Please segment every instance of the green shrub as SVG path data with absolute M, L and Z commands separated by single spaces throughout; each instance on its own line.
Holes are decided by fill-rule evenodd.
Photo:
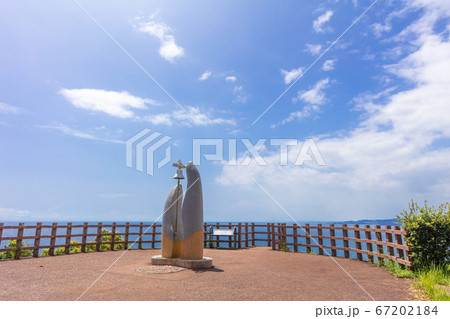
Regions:
M 0 253 L 0 259 L 12 259 L 16 257 L 18 252 L 17 241 L 15 240 L 9 240 L 9 244 L 8 245 L 4 245 L 4 248 L 14 248 L 14 250 L 8 251 L 7 251 Z M 32 256 L 32 250 L 22 250 L 20 254 L 21 257 L 28 257 Z M 30 247 L 30 245 L 28 244 L 22 244 L 22 247 Z
M 419 205 L 413 201 L 409 205 L 409 211 L 403 211 L 402 215 L 397 215 L 397 219 L 401 222 L 406 231 L 410 234 L 406 239 L 406 241 L 411 250 L 410 255 L 413 261 L 413 267 L 416 269 L 430 268 L 434 265 L 446 267 L 450 261 L 450 203 L 440 205 L 437 209 L 433 206 L 428 206 L 426 200 L 423 207 L 419 207 Z
M 102 230 L 101 242 L 100 247 L 100 251 L 105 251 L 110 250 L 111 244 L 103 244 L 103 242 L 111 242 L 111 236 L 112 232 L 107 230 Z M 71 244 L 80 244 L 80 245 L 71 246 L 68 253 L 77 253 L 81 252 L 81 244 L 79 241 L 71 241 Z M 96 249 L 96 244 L 97 236 L 93 241 L 89 241 L 86 245 L 86 252 L 95 251 Z M 54 250 L 54 255 L 60 255 L 65 253 L 65 247 L 61 247 Z M 124 249 L 125 245 L 122 243 L 120 244 L 115 244 L 114 247 L 115 250 L 119 250 Z M 120 233 L 116 231 L 115 234 L 115 241 L 123 241 L 122 236 L 119 235 Z M 49 254 L 49 249 L 45 249 L 41 252 L 44 256 Z M 128 245 L 125 247 L 127 248 L 130 246 Z
M 72 246 L 69 248 L 69 252 L 72 253 L 76 253 L 81 252 L 81 245 L 76 245 L 78 246 Z M 65 247 L 60 247 L 55 250 L 54 251 L 54 255 L 60 255 L 65 253 Z M 45 256 L 48 255 L 49 255 L 49 249 L 44 249 L 41 255 Z M 72 241 L 69 243 L 74 244 L 79 244 L 79 242 L 77 241 Z
M 101 242 L 111 242 L 112 236 L 112 232 L 107 230 L 102 230 Z M 103 251 L 110 250 L 111 245 L 109 244 L 100 244 L 100 251 Z M 120 241 L 118 242 L 123 241 L 123 239 L 119 234 L 121 233 L 117 231 L 115 233 L 115 242 Z M 120 250 L 125 248 L 123 247 L 125 247 L 123 243 L 119 244 L 115 244 L 114 247 L 115 250 Z M 95 244 L 92 249 L 95 250 Z M 96 242 L 97 238 L 93 241 Z

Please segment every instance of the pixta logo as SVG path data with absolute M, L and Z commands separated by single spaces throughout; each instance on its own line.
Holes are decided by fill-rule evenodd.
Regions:
M 144 168 L 144 160 L 146 157 L 146 172 L 149 176 L 154 174 L 155 152 L 173 138 L 169 136 L 161 136 L 162 134 L 156 131 L 151 134 L 151 130 L 146 128 L 133 136 L 126 141 L 126 166 L 133 167 L 134 159 L 133 161 L 133 156 L 135 153 L 135 168 L 139 171 L 143 172 Z M 170 145 L 165 148 L 165 157 L 157 162 L 157 169 L 159 169 L 171 161 L 171 147 Z M 134 148 L 136 152 L 133 152 Z

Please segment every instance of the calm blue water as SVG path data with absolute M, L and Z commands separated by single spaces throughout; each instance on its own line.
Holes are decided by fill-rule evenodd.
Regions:
M 360 227 L 363 225 L 389 225 L 394 226 L 398 225 L 395 219 L 390 220 L 382 220 L 360 221 L 354 222 L 350 221 L 342 222 L 303 222 L 299 224 L 303 227 L 305 223 L 310 223 L 310 226 L 314 226 L 320 223 L 324 226 L 331 224 L 338 226 L 346 224 L 350 227 L 357 223 Z M 12 230 L 4 229 L 2 236 L 3 240 L 0 242 L 1 248 L 8 243 L 9 237 L 15 237 L 17 233 L 16 229 Z M 255 244 L 258 246 L 267 246 L 267 234 L 255 234 Z M 72 239 L 81 242 L 82 238 L 81 236 L 83 228 L 72 228 Z M 152 228 L 144 227 L 144 233 L 142 237 L 143 241 L 152 241 Z M 267 223 L 255 223 L 255 231 L 267 231 Z M 90 226 L 88 230 L 89 235 L 97 232 L 96 222 L 89 222 Z M 134 222 L 130 223 L 130 232 L 139 233 L 138 223 Z M 35 236 L 35 229 L 24 229 L 24 236 Z M 43 238 L 40 242 L 40 246 L 45 246 L 50 244 L 50 238 Z M 287 237 L 287 244 L 293 252 L 293 237 Z M 49 228 L 43 228 L 40 235 L 51 235 L 51 229 Z M 65 238 L 56 238 L 56 245 L 65 244 Z M 4 226 L 17 226 L 18 222 L 4 222 Z M 66 235 L 66 228 L 57 230 L 57 235 Z M 139 235 L 130 235 L 128 240 L 132 242 L 138 239 Z M 331 240 L 327 239 L 323 239 L 323 246 L 331 246 Z M 34 239 L 24 239 L 25 244 L 34 245 Z M 122 234 L 125 232 L 125 227 L 116 227 L 116 230 Z M 306 238 L 298 238 L 298 244 L 306 244 Z M 336 246 L 343 247 L 343 240 L 336 240 Z M 339 237 L 343 236 L 342 231 L 335 230 L 335 236 Z M 142 243 L 143 248 L 151 248 L 151 243 Z M 229 247 L 228 241 L 225 243 L 220 243 L 218 247 Z M 161 223 L 157 223 L 156 233 L 161 231 Z M 329 230 L 323 230 L 322 235 L 326 236 L 330 235 Z M 24 222 L 25 226 L 30 225 L 36 225 L 36 222 Z M 306 252 L 306 247 L 298 247 L 299 252 Z M 312 236 L 317 235 L 317 229 L 310 230 Z M 344 258 L 344 252 L 338 250 L 337 255 Z M 355 248 L 356 243 L 349 241 L 349 247 Z M 95 236 L 88 236 L 87 241 L 94 241 Z M 300 229 L 296 232 L 300 235 L 305 235 L 304 231 Z M 354 238 L 354 232 L 349 230 L 348 236 Z M 287 229 L 287 234 L 292 235 L 294 229 Z M 315 253 L 319 252 L 318 248 L 314 247 L 310 249 Z M 350 252 L 350 258 L 356 258 L 356 253 Z M 83 222 L 73 222 L 72 225 L 83 225 Z M 365 239 L 365 232 L 360 232 L 361 239 Z M 155 240 L 161 241 L 161 235 L 156 235 Z M 228 228 L 226 223 L 221 223 L 221 228 Z M 362 249 L 366 251 L 366 244 L 362 242 Z M 111 225 L 113 222 L 103 222 L 103 225 Z M 130 248 L 137 248 L 139 244 L 135 243 Z M 162 244 L 156 243 L 155 248 L 160 248 Z M 58 222 L 58 225 L 66 225 L 66 222 Z M 144 222 L 144 225 L 151 225 L 153 222 Z M 104 227 L 102 228 L 110 231 L 112 227 Z M 331 250 L 324 249 L 327 253 L 331 255 Z M 219 237 L 223 240 L 228 240 L 228 237 Z M 318 245 L 311 238 L 311 244 Z M 375 234 L 372 232 L 372 239 L 375 239 Z M 126 224 L 123 222 L 117 222 L 117 224 Z M 51 223 L 42 223 L 45 225 L 51 225 Z M 367 260 L 367 256 L 362 255 L 364 259 Z M 382 240 L 386 240 L 385 233 Z M 248 239 L 253 239 L 250 234 Z M 208 224 L 216 224 L 209 221 Z M 249 231 L 251 231 L 250 223 L 249 225 Z M 242 234 L 244 240 L 246 235 Z M 233 225 L 238 224 L 233 221 Z M 292 223 L 287 223 L 287 225 L 292 225 Z M 244 242 L 241 247 L 245 247 Z M 242 233 L 245 231 L 243 226 Z

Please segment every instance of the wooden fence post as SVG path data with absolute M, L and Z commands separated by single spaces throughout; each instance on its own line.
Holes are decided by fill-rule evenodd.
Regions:
M 38 257 L 39 255 L 40 239 L 41 235 L 42 223 L 40 222 L 39 221 L 36 225 L 35 236 L 34 240 L 34 244 L 33 257 Z M 0 231 L 0 238 L 1 236 L 1 229 Z
M 344 254 L 345 258 L 349 258 L 349 249 L 348 251 L 349 246 L 348 237 L 348 233 L 347 224 L 343 224 L 342 226 L 343 230 L 343 234 L 344 240 L 343 238 L 344 250 Z
M 207 224 L 208 223 L 204 222 L 203 227 L 203 236 L 204 248 L 207 248 L 207 239 L 208 241 L 207 235 L 208 237 L 207 232 Z
M 125 227 L 124 244 L 124 249 L 128 249 L 129 239 L 129 233 L 130 223 L 128 222 L 127 221 Z
M 267 242 L 268 247 L 272 246 L 271 241 L 272 236 L 271 233 L 271 223 L 267 223 Z
M 293 244 L 294 252 L 298 252 L 298 243 L 297 232 L 298 226 L 295 222 L 295 224 L 293 224 Z
M 245 247 L 248 248 L 249 246 L 249 242 L 248 244 L 249 240 L 248 227 L 248 222 L 246 222 L 245 225 Z
M 306 246 L 307 253 L 310 253 L 311 251 L 311 244 L 310 229 L 309 224 L 305 224 L 306 239 L 306 243 L 307 247 Z
M 52 226 L 51 236 L 50 240 L 49 255 L 52 256 L 54 255 L 55 244 L 56 242 L 57 226 L 57 223 L 53 223 Z
M 97 229 L 96 246 L 96 251 L 99 252 L 100 250 L 101 241 L 102 233 L 102 223 L 98 223 Z
M 16 249 L 16 253 L 14 257 L 14 259 L 20 259 L 22 250 L 23 235 L 24 227 L 24 223 L 19 223 L 19 227 L 17 232 Z
M 403 245 L 403 239 L 401 234 L 396 234 L 395 237 L 396 243 L 400 245 Z M 397 248 L 397 257 L 400 259 L 404 259 L 404 253 L 403 249 L 401 249 Z M 394 229 L 397 230 L 401 230 L 400 226 L 394 226 Z M 403 265 L 399 265 L 402 267 L 403 267 Z
M 361 250 L 362 250 L 362 246 L 360 241 L 359 241 L 361 237 L 360 235 L 360 231 L 358 230 L 354 230 L 354 235 L 356 240 L 355 241 L 356 249 Z M 358 252 L 357 253 L 357 259 L 361 261 L 362 261 L 362 253 Z M 355 223 L 354 228 L 359 228 L 359 225 Z
M 365 232 L 365 236 L 366 240 L 372 240 L 371 232 L 370 230 L 366 230 Z M 366 250 L 369 252 L 373 252 L 373 247 L 372 243 L 366 243 Z M 372 254 L 368 254 L 368 261 L 372 263 L 374 262 L 374 258 Z M 370 225 L 365 225 L 365 228 L 370 229 Z
M 70 223 L 67 223 L 66 237 L 65 244 L 65 254 L 69 254 L 70 252 L 70 242 L 72 230 L 72 223 L 68 222 Z
M 278 248 L 276 249 L 280 250 L 282 246 L 282 242 L 283 238 L 282 233 L 282 228 L 281 223 L 277 223 L 277 242 Z
M 383 249 L 383 245 L 381 244 L 382 240 L 381 226 L 379 225 L 377 225 L 375 226 L 376 230 L 377 250 L 377 251 L 379 254 L 383 254 L 384 253 Z M 384 264 L 384 260 L 382 257 L 378 257 L 378 263 L 379 265 L 383 265 Z
M 142 245 L 143 229 L 143 222 L 140 222 L 139 227 L 139 232 L 138 245 L 138 249 L 142 249 L 143 248 Z
M 111 239 L 110 250 L 112 251 L 116 248 L 114 247 L 115 245 L 115 239 L 116 235 L 115 234 L 116 229 L 116 225 L 115 221 L 112 225 L 111 235 Z
M 332 237 L 335 237 L 335 233 L 334 224 L 330 224 L 330 232 L 331 242 L 332 250 L 331 248 L 332 256 L 334 257 L 338 256 L 337 255 L 335 247 L 336 247 L 336 240 Z
M 323 247 L 323 241 L 322 224 L 317 224 L 318 230 L 318 235 L 319 251 L 319 255 L 323 255 L 324 254 Z
M 387 243 L 393 243 L 393 236 L 391 232 L 388 232 L 391 230 L 391 226 L 390 225 L 386 225 L 385 228 L 387 230 L 386 233 L 386 239 Z M 387 245 L 388 251 L 388 256 L 395 257 L 394 251 L 394 247 Z
M 217 236 L 215 237 L 216 241 L 216 248 L 219 248 L 220 246 L 220 241 L 219 243 L 220 237 L 221 236 Z M 220 229 L 220 223 L 217 222 L 216 225 L 216 229 Z
M 229 240 L 228 243 L 230 249 L 232 246 L 232 236 L 227 236 L 229 237 Z M 232 229 L 232 224 L 230 223 L 228 223 L 228 229 Z
M 271 240 L 272 244 L 272 250 L 276 250 L 276 241 L 275 237 L 276 235 L 275 228 L 275 224 L 273 223 L 271 224 L 271 228 L 272 242 Z
M 252 241 L 252 247 L 255 247 L 256 246 L 255 235 L 255 225 L 253 221 L 251 224 Z
M 87 234 L 88 232 L 88 223 L 85 222 L 83 226 L 82 243 L 81 250 L 84 254 L 86 251 Z
M 238 223 L 238 249 L 241 249 L 241 223 Z
M 155 249 L 156 239 L 156 222 L 154 222 L 152 226 L 152 241 L 151 248 L 154 249 Z

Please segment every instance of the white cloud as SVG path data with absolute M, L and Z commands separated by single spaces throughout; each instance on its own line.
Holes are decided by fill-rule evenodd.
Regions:
M 145 22 L 140 22 L 136 25 L 134 27 L 140 32 L 146 33 L 157 38 L 160 42 L 160 46 L 159 53 L 163 58 L 172 63 L 177 59 L 184 55 L 184 49 L 180 46 L 177 45 L 174 36 L 168 33 L 172 30 L 168 26 L 163 23 L 159 23 L 154 21 L 143 21 Z M 137 21 L 141 20 L 140 18 L 136 18 Z
M 19 114 L 23 112 L 22 108 L 15 106 L 10 105 L 5 103 L 0 102 L 0 114 Z
M 137 119 L 141 121 L 149 122 L 155 125 L 166 125 L 170 126 L 174 125 L 192 127 L 193 123 L 193 119 L 199 126 L 204 126 L 224 124 L 235 126 L 238 125 L 234 119 L 227 119 L 214 117 L 211 113 L 207 112 L 201 111 L 199 107 L 187 106 L 186 110 L 189 114 L 189 115 L 185 112 L 178 110 L 168 113 L 153 114 L 142 116 Z
M 159 52 L 162 57 L 168 61 L 172 63 L 178 58 L 184 55 L 184 49 L 176 44 L 173 36 L 166 36 L 160 47 Z
M 26 216 L 30 215 L 30 213 L 28 210 L 18 209 L 12 208 L 0 207 L 0 218 L 4 220 L 9 220 L 19 218 L 23 218 Z
M 326 71 L 330 71 L 334 69 L 334 66 L 337 60 L 335 59 L 331 59 L 327 60 L 323 63 L 322 70 Z
M 304 68 L 300 67 L 299 68 L 288 71 L 283 69 L 281 69 L 281 73 L 284 77 L 284 81 L 286 85 L 291 83 L 291 82 L 295 80 L 302 75 L 303 71 L 303 69 Z
M 297 111 L 290 113 L 290 115 L 286 119 L 282 120 L 281 125 L 297 120 L 301 120 L 310 116 L 315 112 L 317 112 L 321 109 L 316 105 L 306 105 L 301 111 Z
M 205 125 L 226 124 L 236 126 L 237 122 L 233 119 L 214 118 L 212 115 L 207 112 L 202 112 L 199 107 L 188 106 L 186 109 L 190 115 L 190 117 L 184 112 L 177 111 L 171 114 L 173 121 L 180 125 L 187 126 L 192 126 L 192 117 L 198 125 Z
M 203 81 L 207 80 L 211 75 L 212 73 L 209 71 L 205 71 L 199 78 L 198 80 Z
M 146 104 L 155 105 L 160 105 L 152 99 L 146 99 L 134 96 L 125 91 L 121 92 L 99 90 L 93 89 L 63 89 L 59 92 L 75 106 L 81 108 L 93 111 L 100 111 L 118 118 L 149 122 L 155 125 L 173 125 L 174 123 L 185 126 L 190 126 L 186 122 L 192 122 L 191 116 L 199 125 L 224 124 L 236 125 L 235 119 L 230 119 L 214 118 L 210 113 L 202 113 L 198 107 L 185 107 L 189 114 L 188 116 L 183 110 L 177 109 L 171 112 L 137 115 L 132 109 L 144 111 L 148 111 Z M 45 128 L 50 128 L 57 129 L 66 134 L 84 138 L 114 142 L 122 142 L 120 141 L 99 138 L 89 133 L 81 132 L 62 125 Z M 241 99 L 244 99 L 243 94 Z
M 226 81 L 230 82 L 234 82 L 238 79 L 237 78 L 236 76 L 226 76 L 225 79 Z
M 146 104 L 156 105 L 157 104 L 154 100 L 137 97 L 132 95 L 125 91 L 120 92 L 95 89 L 62 89 L 59 93 L 61 94 L 76 107 L 97 112 L 103 112 L 112 116 L 122 118 L 134 118 L 134 112 L 130 109 L 147 109 Z
M 306 44 L 306 51 L 309 52 L 313 55 L 317 55 L 321 52 L 322 48 L 322 45 L 318 44 Z
M 307 103 L 312 104 L 320 105 L 325 103 L 326 99 L 325 94 L 323 90 L 328 87 L 329 81 L 328 77 L 324 79 L 319 81 L 315 84 L 313 88 L 307 91 L 299 91 L 297 97 L 292 100 L 295 102 L 301 100 Z
M 49 125 L 39 126 L 40 128 L 51 129 L 59 131 L 63 133 L 64 134 L 71 136 L 90 140 L 94 140 L 106 142 L 110 143 L 121 144 L 125 143 L 124 141 L 115 139 L 104 138 L 93 135 L 89 133 L 74 129 L 71 128 L 65 125 L 59 124 L 61 125 Z
M 168 113 L 161 113 L 159 114 L 154 114 L 142 116 L 140 119 L 144 121 L 149 122 L 155 125 L 166 125 L 171 126 L 173 123 L 173 119 L 172 114 Z
M 235 97 L 235 100 L 236 102 L 245 104 L 247 102 L 248 98 L 248 96 L 245 92 L 242 85 L 238 86 L 235 86 L 233 89 L 233 93 Z
M 314 29 L 316 33 L 322 32 L 329 31 L 332 29 L 328 27 L 324 29 L 323 26 L 326 23 L 330 20 L 333 14 L 333 12 L 332 10 L 328 10 L 323 14 L 319 16 L 315 21 L 314 19 L 313 26 Z
M 414 5 L 422 4 L 426 10 L 421 18 L 413 22 L 408 28 L 415 36 L 414 43 L 418 45 L 417 50 L 388 68 L 389 72 L 412 83 L 412 87 L 401 91 L 393 90 L 374 94 L 366 101 L 370 104 L 361 108 L 364 112 L 364 118 L 356 128 L 329 136 L 315 137 L 316 143 L 327 164 L 326 168 L 320 167 L 311 162 L 300 167 L 279 165 L 279 150 L 264 155 L 264 160 L 272 165 L 265 166 L 251 165 L 224 166 L 218 182 L 237 191 L 228 193 L 227 201 L 237 200 L 243 196 L 248 200 L 262 202 L 266 208 L 265 218 L 278 219 L 284 215 L 254 183 L 252 177 L 259 182 L 298 220 L 325 220 L 371 218 L 391 218 L 402 211 L 412 198 L 417 201 L 428 199 L 433 205 L 447 201 L 450 190 L 450 147 L 448 142 L 450 138 L 450 76 L 450 40 L 446 37 L 433 33 L 433 24 L 441 18 L 450 16 L 450 3 L 446 2 L 423 2 L 415 1 Z M 289 153 L 291 163 L 296 154 L 298 148 L 292 147 L 294 151 Z
M 388 23 L 383 24 L 379 23 L 375 23 L 371 26 L 373 31 L 373 32 L 377 38 L 381 37 L 383 33 L 388 32 L 392 29 L 391 25 Z

